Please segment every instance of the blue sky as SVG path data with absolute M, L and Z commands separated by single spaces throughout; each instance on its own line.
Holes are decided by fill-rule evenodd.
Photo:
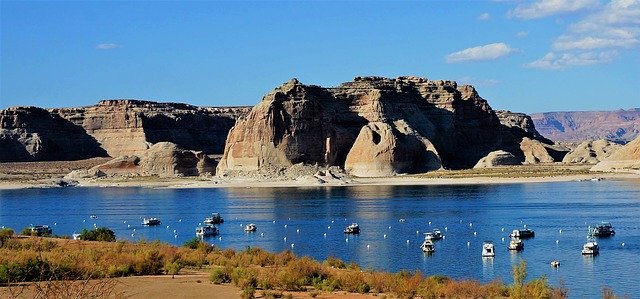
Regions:
M 472 84 L 494 109 L 504 109 L 526 113 L 569 110 L 610 110 L 640 107 L 640 0 L 601 1 L 597 0 L 578 0 L 488 1 L 357 1 L 343 2 L 321 1 L 195 2 L 117 1 L 53 2 L 1 1 L 0 108 L 21 105 L 48 107 L 65 107 L 93 105 L 101 99 L 134 98 L 166 102 L 183 102 L 204 106 L 255 105 L 265 93 L 294 77 L 303 83 L 331 87 L 359 76 L 372 75 L 390 77 L 413 75 L 434 79 L 455 80 L 462 84 Z

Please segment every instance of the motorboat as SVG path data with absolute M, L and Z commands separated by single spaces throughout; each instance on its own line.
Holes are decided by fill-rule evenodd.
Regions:
M 360 230 L 359 225 L 356 223 L 352 223 L 352 224 L 348 226 L 344 229 L 344 233 L 347 234 L 359 234 Z
M 441 230 L 436 228 L 436 229 L 433 230 L 434 240 L 439 240 L 443 238 L 443 236 Z
M 535 232 L 532 230 L 527 228 L 525 229 L 519 229 L 513 230 L 511 234 L 509 235 L 511 238 L 515 238 L 524 239 L 531 238 L 535 237 Z
M 599 252 L 599 246 L 595 240 L 589 240 L 588 242 L 583 245 L 583 247 L 582 252 L 581 250 L 582 255 L 597 255 Z
M 161 222 L 158 218 L 152 217 L 150 218 L 143 218 L 143 220 L 142 224 L 146 226 L 153 226 L 160 225 L 161 223 Z
M 246 225 L 244 230 L 247 232 L 255 232 L 257 229 L 256 225 L 252 223 L 247 225 Z
M 589 236 L 592 237 L 608 237 L 614 235 L 615 235 L 615 231 L 612 226 L 610 222 L 604 222 L 604 221 L 600 223 L 589 229 Z
M 433 241 L 431 240 L 424 240 L 420 247 L 423 252 L 428 253 L 432 253 L 435 251 L 435 247 Z
M 222 217 L 221 217 L 219 213 L 211 213 L 213 214 L 209 217 L 206 217 L 203 223 L 208 224 L 222 224 L 224 221 Z
M 216 226 L 210 225 L 203 225 L 205 226 L 200 226 L 196 228 L 196 236 L 202 237 L 209 236 L 214 236 L 218 234 L 218 230 Z
M 511 250 L 520 251 L 524 249 L 524 244 L 521 239 L 517 238 L 512 238 L 508 246 L 508 250 Z
M 431 232 L 426 232 L 428 233 L 424 233 L 425 237 L 425 240 L 435 240 L 435 237 L 433 233 Z
M 558 260 L 552 260 L 550 264 L 552 268 L 553 267 L 555 268 L 559 267 L 560 263 Z
M 485 241 L 483 242 L 482 251 L 482 257 L 494 257 L 495 255 L 495 251 L 493 241 Z
M 91 214 L 90 217 L 92 219 L 97 219 L 97 215 L 93 214 Z
M 29 227 L 29 228 L 32 234 L 39 236 L 53 235 L 52 234 L 52 229 L 47 225 L 37 225 Z

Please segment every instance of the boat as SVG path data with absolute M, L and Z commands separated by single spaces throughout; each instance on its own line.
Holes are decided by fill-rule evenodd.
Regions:
M 550 265 L 555 268 L 559 267 L 560 263 L 558 260 L 554 260 L 552 261 L 551 261 Z
M 482 253 L 482 257 L 494 257 L 495 255 L 495 253 L 493 241 L 485 241 L 483 242 Z
M 518 238 L 512 238 L 508 246 L 508 250 L 511 250 L 520 251 L 524 249 L 524 243 Z
M 224 221 L 222 217 L 221 217 L 219 213 L 211 213 L 213 214 L 209 217 L 206 217 L 204 221 L 202 221 L 206 224 L 222 224 Z
M 434 240 L 434 238 L 435 238 L 433 233 L 431 232 L 426 232 L 428 233 L 424 233 L 425 237 L 425 240 Z
M 142 224 L 146 226 L 153 226 L 160 225 L 161 223 L 161 222 L 158 218 L 152 217 L 150 218 L 143 218 L 143 220 Z
M 588 236 L 593 237 L 608 237 L 614 235 L 615 235 L 615 231 L 612 226 L 610 222 L 604 222 L 604 221 L 600 223 L 591 228 L 590 228 Z
M 48 235 L 52 235 L 52 229 L 47 225 L 36 225 L 29 227 L 29 228 L 32 234 L 34 234 L 38 236 Z
M 583 245 L 583 247 L 582 252 L 581 250 L 582 255 L 597 255 L 599 252 L 599 246 L 595 240 L 589 240 L 588 242 Z
M 347 234 L 359 234 L 360 230 L 359 225 L 356 223 L 352 223 L 352 224 L 348 226 L 344 229 L 344 233 Z
M 200 226 L 196 228 L 196 236 L 202 237 L 209 236 L 214 236 L 218 234 L 218 230 L 216 226 L 210 225 L 203 225 L 205 226 Z
M 509 235 L 511 238 L 515 238 L 524 239 L 535 237 L 535 232 L 532 230 L 527 228 L 525 229 L 519 229 L 513 230 L 511 234 Z
M 97 215 L 93 214 L 91 214 L 90 217 L 92 219 L 97 219 Z
M 431 240 L 425 240 L 420 247 L 424 253 L 432 253 L 435 251 L 435 247 L 433 241 Z
M 256 225 L 252 223 L 247 225 L 246 225 L 244 230 L 247 232 L 255 232 L 257 229 Z
M 443 236 L 440 230 L 436 228 L 437 229 L 433 229 L 433 240 L 439 240 L 443 238 Z
M 80 240 L 81 238 L 80 239 L 81 234 L 75 233 L 73 234 L 72 235 L 73 240 Z

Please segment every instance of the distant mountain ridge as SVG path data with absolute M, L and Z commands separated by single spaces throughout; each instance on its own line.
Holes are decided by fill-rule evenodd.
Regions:
M 531 114 L 532 119 L 538 132 L 544 136 L 556 142 L 579 142 L 587 140 L 606 139 L 622 143 L 627 143 L 640 136 L 640 108 L 634 108 L 626 110 L 604 111 L 576 111 L 535 113 Z

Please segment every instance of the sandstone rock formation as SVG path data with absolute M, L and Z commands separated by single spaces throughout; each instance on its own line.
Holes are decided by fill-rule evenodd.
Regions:
M 488 168 L 502 166 L 517 165 L 521 165 L 522 163 L 521 159 L 508 152 L 501 150 L 497 150 L 499 151 L 494 151 L 490 153 L 485 157 L 479 160 L 477 164 L 474 167 L 474 169 L 484 168 Z
M 56 114 L 51 114 L 46 110 L 35 107 L 15 107 L 0 111 L 0 162 L 17 161 L 62 160 L 76 160 L 94 157 L 106 157 L 107 153 L 92 136 L 88 135 L 83 129 Z
M 203 152 L 185 150 L 181 149 L 175 144 L 167 142 L 161 142 L 151 146 L 148 150 L 144 151 L 140 156 L 121 156 L 85 171 L 75 171 L 67 175 L 66 178 L 93 178 L 105 176 L 151 176 L 168 177 L 187 176 L 210 175 L 214 173 L 215 169 L 214 161 L 210 160 Z
M 592 171 L 621 172 L 631 172 L 640 174 L 640 137 L 639 137 L 625 145 L 617 150 L 608 157 L 591 168 Z
M 545 136 L 557 142 L 572 142 L 576 143 L 588 140 L 606 139 L 621 143 L 626 143 L 640 136 L 640 107 L 635 109 L 610 111 L 586 111 L 556 112 L 536 113 L 531 115 L 537 129 L 541 133 Z
M 505 110 L 497 110 L 496 113 L 501 123 L 507 127 L 511 130 L 513 130 L 515 135 L 522 136 L 538 140 L 548 144 L 554 143 L 544 137 L 538 132 L 534 123 L 531 117 L 523 113 L 518 113 Z
M 0 111 L 0 162 L 5 161 L 72 160 L 94 157 L 105 156 L 141 155 L 152 144 L 165 141 L 175 143 L 186 149 L 202 151 L 207 154 L 222 154 L 226 137 L 236 118 L 248 112 L 248 107 L 228 107 L 224 108 L 200 107 L 175 103 L 160 103 L 136 100 L 104 100 L 93 106 L 74 108 L 63 108 L 46 110 L 33 107 L 16 107 Z
M 587 141 L 583 142 L 569 152 L 562 160 L 563 163 L 578 163 L 595 164 L 605 159 L 620 148 L 622 146 L 611 141 L 600 139 L 601 140 Z
M 296 163 L 314 164 L 324 167 L 335 166 L 344 167 L 359 175 L 375 176 L 406 172 L 420 172 L 438 168 L 439 164 L 447 168 L 470 168 L 490 152 L 501 149 L 513 152 L 520 152 L 520 143 L 527 130 L 513 130 L 501 124 L 496 114 L 471 86 L 459 86 L 453 81 L 434 81 L 416 77 L 401 77 L 394 79 L 375 77 L 358 77 L 352 82 L 348 82 L 334 88 L 326 88 L 310 85 L 304 85 L 294 79 L 277 88 L 269 94 L 245 116 L 239 119 L 229 133 L 223 157 L 218 166 L 218 172 L 222 174 L 251 171 L 276 173 Z M 420 148 L 424 149 L 421 155 L 417 153 Z
M 441 168 L 441 163 L 436 150 L 431 142 L 413 130 L 403 121 L 399 119 L 398 124 L 389 124 L 381 122 L 372 122 L 363 127 L 346 157 L 345 170 L 350 173 L 357 176 L 383 177 L 403 173 L 421 173 Z

